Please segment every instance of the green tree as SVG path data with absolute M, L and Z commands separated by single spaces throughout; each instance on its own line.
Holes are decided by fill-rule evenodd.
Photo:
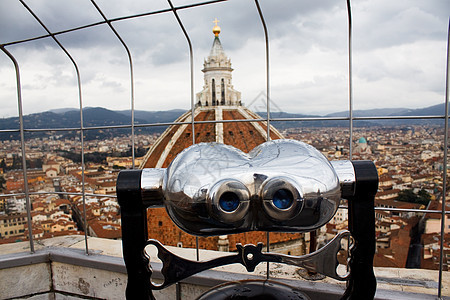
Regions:
M 422 189 L 418 192 L 419 202 L 420 203 L 426 205 L 428 205 L 429 201 L 431 201 L 431 196 L 426 190 Z
M 416 194 L 412 189 L 406 189 L 408 190 L 403 190 L 399 192 L 397 197 L 396 200 L 404 202 L 415 203 L 420 204 L 427 205 L 431 199 L 431 196 L 426 190 L 422 189 Z

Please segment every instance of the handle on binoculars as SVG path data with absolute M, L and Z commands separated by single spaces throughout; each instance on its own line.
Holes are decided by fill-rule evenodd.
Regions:
M 349 228 L 355 243 L 354 247 L 351 250 L 351 256 L 350 263 L 351 272 L 346 291 L 341 299 L 345 300 L 358 299 L 373 299 L 376 291 L 376 280 L 373 271 L 373 262 L 375 251 L 375 227 L 374 204 L 375 195 L 378 188 L 378 174 L 375 165 L 370 161 L 352 161 L 355 177 L 354 195 L 348 197 L 349 221 Z
M 117 181 L 116 189 L 118 201 L 121 209 L 123 254 L 128 276 L 128 281 L 126 289 L 126 299 L 147 299 L 154 300 L 155 298 L 149 285 L 151 275 L 152 271 L 149 267 L 149 259 L 143 250 L 146 244 L 148 237 L 146 212 L 146 208 L 143 203 L 141 195 L 141 176 L 142 170 L 125 170 L 120 172 Z
M 266 252 L 262 253 L 263 244 L 254 245 L 250 244 L 243 246 L 237 243 L 237 253 L 205 261 L 194 261 L 180 257 L 171 252 L 158 241 L 151 239 L 145 244 L 154 246 L 157 250 L 157 254 L 163 265 L 161 271 L 164 278 L 162 283 L 157 284 L 152 281 L 148 282 L 153 290 L 159 290 L 198 273 L 202 271 L 229 264 L 240 263 L 250 272 L 254 271 L 256 266 L 263 262 L 273 262 L 291 265 L 305 268 L 311 271 L 320 273 L 338 280 L 347 280 L 349 273 L 341 275 L 337 273 L 338 261 L 337 255 L 341 249 L 341 240 L 350 238 L 350 231 L 342 231 L 335 238 L 326 245 L 312 253 L 301 256 L 295 256 Z

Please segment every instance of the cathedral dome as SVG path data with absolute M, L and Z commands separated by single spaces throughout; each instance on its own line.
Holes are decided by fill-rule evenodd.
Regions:
M 252 122 L 228 122 L 234 120 L 245 120 L 260 119 L 262 118 L 244 106 L 216 106 L 214 107 L 197 107 L 194 111 L 194 121 L 200 122 L 205 121 L 227 121 L 222 123 L 203 123 L 194 125 L 195 143 L 206 142 L 217 142 L 231 145 L 247 153 L 260 144 L 267 141 L 267 123 L 262 121 Z M 159 138 L 144 157 L 143 168 L 166 168 L 175 157 L 183 150 L 193 144 L 192 129 L 192 124 L 171 125 Z M 274 127 L 270 126 L 270 140 L 279 139 L 284 137 Z M 192 114 L 188 111 L 177 119 L 176 122 L 191 122 Z
M 170 125 L 152 146 L 145 156 L 140 168 L 167 168 L 173 159 L 182 151 L 193 144 L 194 137 L 195 143 L 208 142 L 216 142 L 231 145 L 247 153 L 260 144 L 269 139 L 273 140 L 283 138 L 282 134 L 271 125 L 269 129 L 270 139 L 267 135 L 267 121 L 243 122 L 239 120 L 249 120 L 262 119 L 261 117 L 241 104 L 241 93 L 235 90 L 231 83 L 231 61 L 226 56 L 219 39 L 216 34 L 210 54 L 205 60 L 203 69 L 205 80 L 203 91 L 197 94 L 197 104 L 194 111 L 188 111 L 179 117 L 175 122 L 185 123 L 180 125 Z M 154 208 L 147 211 L 148 225 L 148 236 L 156 239 L 167 245 L 186 247 L 195 247 L 195 238 L 177 228 L 170 219 L 166 212 L 165 208 Z M 251 232 L 227 236 L 230 250 L 234 250 L 237 242 L 244 244 L 266 239 L 265 232 Z M 199 238 L 200 248 L 215 249 L 228 250 L 225 248 L 220 248 L 221 240 L 217 237 Z M 286 241 L 286 236 L 279 233 L 273 233 L 270 238 L 274 242 Z M 290 234 L 287 239 L 299 238 L 301 234 Z M 191 124 L 194 117 L 194 131 Z M 220 121 L 218 123 L 204 121 Z
M 179 117 L 175 122 L 191 123 L 193 116 L 194 122 L 215 121 L 226 121 L 217 123 L 199 123 L 194 124 L 195 143 L 206 142 L 216 142 L 231 145 L 247 153 L 260 144 L 268 140 L 284 138 L 274 127 L 270 126 L 270 139 L 267 135 L 267 122 L 260 121 L 254 122 L 228 122 L 234 120 L 246 120 L 261 119 L 261 117 L 241 104 L 241 93 L 235 90 L 231 82 L 231 62 L 224 51 L 218 36 L 216 35 L 209 55 L 205 60 L 203 68 L 205 84 L 202 91 L 197 94 L 197 104 L 192 117 L 192 111 L 187 112 Z M 158 139 L 145 156 L 140 168 L 166 168 L 179 152 L 193 144 L 193 132 L 191 124 L 171 125 Z M 217 18 L 212 32 L 217 34 Z

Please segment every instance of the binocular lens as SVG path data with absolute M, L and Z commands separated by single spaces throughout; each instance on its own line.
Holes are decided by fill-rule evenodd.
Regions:
M 294 200 L 293 195 L 289 190 L 285 189 L 278 189 L 273 195 L 273 205 L 280 209 L 285 209 L 289 208 L 292 204 Z
M 219 201 L 220 208 L 227 212 L 231 212 L 236 210 L 238 208 L 240 201 L 239 196 L 232 192 L 226 192 L 221 195 Z

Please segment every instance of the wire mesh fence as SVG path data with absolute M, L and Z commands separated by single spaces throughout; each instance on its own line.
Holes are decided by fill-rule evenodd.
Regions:
M 0 198 L 19 196 L 25 196 L 28 228 L 28 236 L 31 252 L 34 252 L 34 239 L 32 229 L 31 196 L 49 194 L 81 196 L 83 201 L 83 219 L 85 239 L 85 251 L 89 254 L 86 212 L 86 197 L 106 197 L 115 198 L 115 195 L 90 193 L 85 190 L 86 182 L 85 166 L 86 146 L 85 136 L 87 132 L 99 130 L 124 129 L 129 131 L 132 161 L 131 167 L 135 169 L 136 135 L 136 129 L 175 125 L 192 125 L 192 142 L 195 143 L 194 125 L 198 124 L 260 121 L 269 124 L 279 122 L 322 122 L 337 121 L 348 122 L 348 159 L 352 159 L 354 139 L 354 122 L 361 121 L 388 120 L 442 120 L 444 131 L 442 138 L 443 142 L 442 196 L 441 194 L 442 209 L 409 209 L 376 207 L 376 211 L 423 213 L 437 213 L 441 215 L 440 249 L 444 249 L 445 223 L 446 215 L 450 214 L 445 208 L 447 185 L 448 115 L 448 50 L 447 54 L 447 72 L 444 110 L 441 115 L 397 116 L 393 115 L 371 116 L 354 116 L 353 81 L 352 9 L 350 1 L 346 1 L 347 19 L 340 20 L 347 25 L 347 46 L 348 58 L 347 65 L 348 83 L 347 116 L 309 117 L 277 117 L 272 115 L 273 109 L 271 94 L 270 23 L 268 26 L 264 16 L 264 6 L 255 0 L 252 6 L 259 19 L 259 25 L 262 29 L 264 38 L 264 76 L 265 91 L 263 97 L 265 102 L 266 114 L 265 118 L 246 120 L 228 120 L 200 121 L 174 122 L 136 123 L 136 85 L 141 83 L 136 80 L 136 67 L 139 63 L 133 57 L 132 47 L 120 33 L 119 28 L 128 21 L 146 18 L 155 18 L 162 15 L 173 15 L 182 35 L 176 37 L 186 39 L 187 47 L 181 51 L 189 55 L 189 72 L 187 76 L 189 83 L 190 110 L 193 116 L 195 107 L 194 92 L 194 49 L 190 36 L 191 20 L 186 23 L 183 14 L 193 9 L 199 10 L 211 6 L 219 6 L 228 1 L 222 0 L 199 2 L 177 5 L 170 0 L 154 9 L 134 14 L 124 13 L 109 18 L 106 6 L 99 5 L 96 1 L 91 0 L 89 4 L 98 17 L 95 21 L 62 29 L 51 30 L 43 20 L 48 18 L 43 11 L 36 12 L 27 1 L 19 0 L 23 11 L 27 13 L 34 19 L 36 31 L 26 37 L 12 37 L 8 42 L 0 41 L 0 49 L 14 66 L 19 123 L 16 129 L 0 129 L 0 133 L 19 134 L 22 161 L 23 185 L 23 192 L 12 194 L 1 194 Z M 130 114 L 129 124 L 97 126 L 87 125 L 83 115 L 85 104 L 83 85 L 83 73 L 79 67 L 79 61 L 84 60 L 73 55 L 71 49 L 70 34 L 82 34 L 90 30 L 95 30 L 100 27 L 106 27 L 125 51 L 128 62 L 129 84 L 130 95 L 128 99 Z M 50 39 L 71 63 L 76 74 L 79 121 L 79 126 L 72 127 L 26 128 L 24 120 L 23 83 L 20 66 L 20 60 L 13 54 L 17 47 L 26 48 Z M 30 192 L 28 188 L 26 138 L 27 134 L 43 132 L 61 133 L 59 132 L 78 132 L 81 156 L 81 192 Z M 441 251 L 439 265 L 439 285 L 437 293 L 441 298 L 444 251 Z M 267 136 L 270 140 L 269 126 L 267 126 Z M 271 237 L 267 234 L 267 246 Z M 289 2 L 286 9 L 289 10 Z

